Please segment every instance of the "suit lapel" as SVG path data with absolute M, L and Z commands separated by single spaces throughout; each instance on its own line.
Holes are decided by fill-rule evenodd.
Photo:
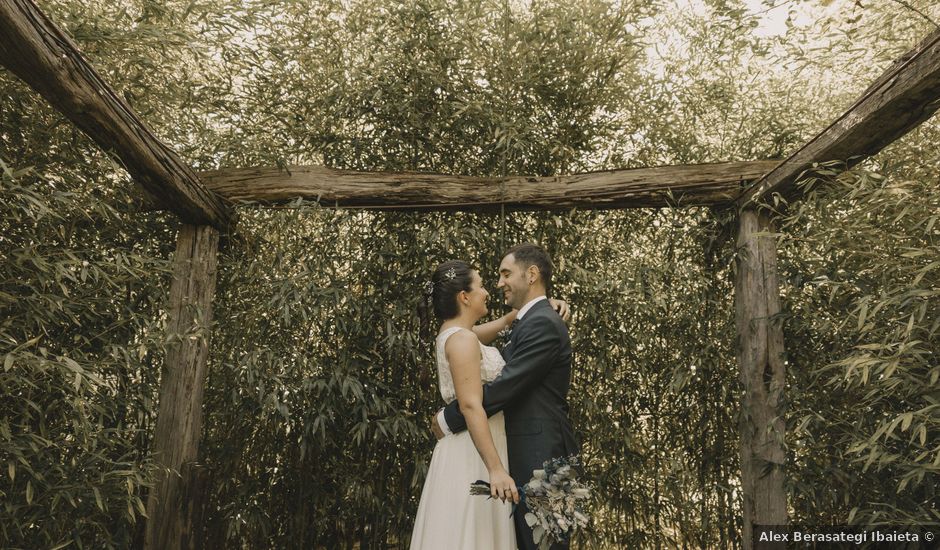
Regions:
M 540 300 L 529 309 L 523 319 L 516 321 L 510 335 L 508 343 L 502 348 L 501 353 L 504 359 L 507 363 L 511 360 L 513 353 L 514 345 L 521 328 L 537 311 L 546 307 L 551 307 L 550 303 L 546 300 Z

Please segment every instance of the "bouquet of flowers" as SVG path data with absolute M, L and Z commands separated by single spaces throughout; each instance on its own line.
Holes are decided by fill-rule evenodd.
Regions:
M 580 465 L 578 456 L 552 459 L 544 462 L 543 469 L 535 470 L 532 479 L 524 486 L 519 488 L 521 500 L 528 508 L 525 518 L 528 525 L 533 528 L 533 538 L 541 550 L 546 550 L 555 542 L 569 539 L 572 533 L 585 528 L 591 518 L 584 508 L 584 502 L 591 497 L 591 487 L 577 480 L 577 469 Z M 471 485 L 470 495 L 490 495 L 490 484 L 485 481 L 479 480 Z

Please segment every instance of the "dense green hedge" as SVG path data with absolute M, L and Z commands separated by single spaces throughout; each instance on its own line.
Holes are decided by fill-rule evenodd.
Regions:
M 938 153 L 919 149 L 917 143 L 938 138 L 938 126 L 930 123 L 883 156 L 884 165 L 906 159 L 905 166 L 894 168 L 890 177 L 861 169 L 841 174 L 832 181 L 809 181 L 810 197 L 786 218 L 784 247 L 790 336 L 791 416 L 790 443 L 793 457 L 792 480 L 798 517 L 817 521 L 821 516 L 831 523 L 939 525 L 940 511 L 937 507 L 940 455 L 937 433 L 940 428 L 940 267 L 940 195 L 936 187 Z
M 5 473 L 0 488 L 0 534 L 4 547 L 41 548 L 73 540 L 81 546 L 99 547 L 99 542 L 123 548 L 130 545 L 144 510 L 145 488 L 152 472 L 148 441 L 155 409 L 162 331 L 160 313 L 167 289 L 166 247 L 157 242 L 167 237 L 136 223 L 102 198 L 92 198 L 68 187 L 76 174 L 64 167 L 56 177 L 44 177 L 27 170 L 16 172 L 4 164 L 0 192 L 0 349 L 4 361 L 0 378 L 0 459 Z

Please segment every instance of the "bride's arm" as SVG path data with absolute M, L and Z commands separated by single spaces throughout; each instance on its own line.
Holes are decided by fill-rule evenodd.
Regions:
M 512 311 L 496 320 L 486 323 L 474 326 L 472 330 L 477 336 L 480 342 L 487 346 L 497 338 L 499 332 L 509 327 L 516 318 L 518 310 L 514 309 Z M 562 317 L 566 324 L 570 319 L 570 311 L 567 303 L 563 300 L 549 299 L 552 306 Z
M 478 338 L 466 331 L 459 331 L 446 340 L 445 353 L 449 363 L 460 410 L 466 421 L 471 438 L 489 473 L 491 496 L 501 498 L 512 498 L 514 502 L 519 502 L 518 489 L 499 458 L 489 427 L 486 413 L 482 404 L 483 394 L 481 378 L 481 364 L 482 360 Z
M 472 329 L 481 343 L 487 345 L 494 341 L 498 336 L 499 332 L 509 327 L 511 323 L 515 320 L 518 310 L 513 309 L 510 313 L 504 315 L 498 319 L 487 323 L 476 325 Z

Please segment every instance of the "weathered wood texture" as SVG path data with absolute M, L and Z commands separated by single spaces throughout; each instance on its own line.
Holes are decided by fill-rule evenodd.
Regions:
M 750 161 L 606 171 L 554 177 L 473 177 L 418 173 L 356 172 L 317 166 L 291 166 L 286 171 L 275 168 L 230 169 L 199 173 L 200 177 L 207 187 L 231 201 L 255 201 L 263 203 L 280 203 L 300 198 L 319 200 L 321 205 L 386 210 L 497 210 L 502 205 L 511 210 L 532 210 L 581 208 L 602 209 L 680 205 L 713 205 L 733 202 L 742 188 L 774 167 L 777 161 Z
M 859 100 L 831 125 L 744 192 L 738 200 L 738 205 L 743 207 L 750 203 L 766 201 L 776 192 L 790 200 L 799 194 L 796 183 L 814 163 L 833 161 L 845 162 L 849 167 L 878 152 L 934 114 L 940 107 L 940 29 L 921 42 L 919 46 L 900 58 L 864 92 Z
M 209 472 L 207 467 L 202 464 L 190 461 L 183 464 L 181 472 L 181 484 L 180 495 L 182 496 L 180 506 L 180 516 L 182 521 L 179 548 L 188 549 L 200 549 L 204 547 L 204 538 L 206 527 L 205 521 L 210 487 Z
M 741 380 L 744 392 L 741 408 L 740 426 L 741 434 L 740 449 L 743 502 L 743 544 L 746 549 L 752 548 L 753 525 L 783 525 L 787 523 L 787 508 L 783 468 L 785 462 L 783 400 L 785 377 L 784 339 L 779 317 L 780 307 L 775 237 L 757 233 L 773 232 L 773 223 L 767 215 L 749 209 L 740 212 L 737 245 L 735 292 L 736 323 L 738 336 L 737 351 Z
M 168 310 L 168 347 L 165 367 L 162 372 L 159 409 L 154 432 L 154 459 L 162 467 L 170 470 L 168 474 L 160 476 L 148 498 L 145 548 L 156 550 L 200 547 L 200 536 L 194 531 L 201 523 L 201 508 L 192 504 L 200 501 L 202 495 L 190 494 L 204 484 L 199 475 L 201 469 L 193 463 L 197 460 L 199 439 L 201 433 L 203 392 L 206 379 L 209 338 L 212 319 L 212 298 L 215 291 L 219 232 L 211 226 L 196 226 L 185 224 L 179 231 Z
M 28 84 L 105 150 L 113 152 L 121 161 L 135 181 L 165 208 L 177 214 L 186 223 L 209 224 L 223 229 L 229 222 L 229 211 L 223 201 L 200 183 L 194 171 L 178 157 L 174 151 L 157 139 L 147 125 L 142 122 L 123 99 L 119 97 L 87 62 L 71 39 L 43 14 L 31 0 L 0 0 L 0 63 Z

